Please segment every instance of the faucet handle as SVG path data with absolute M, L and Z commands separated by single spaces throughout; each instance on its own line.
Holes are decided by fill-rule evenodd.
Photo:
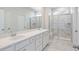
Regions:
M 4 31 L 6 29 L 2 28 L 1 30 Z

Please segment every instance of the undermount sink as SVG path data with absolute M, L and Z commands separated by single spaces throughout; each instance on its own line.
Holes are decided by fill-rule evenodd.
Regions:
M 26 36 L 16 36 L 11 39 L 13 40 L 18 40 L 24 38 Z

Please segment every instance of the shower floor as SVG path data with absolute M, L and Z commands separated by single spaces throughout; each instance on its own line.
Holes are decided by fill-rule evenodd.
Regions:
M 53 39 L 50 39 L 49 44 L 48 43 L 47 47 L 45 47 L 44 51 L 74 51 L 74 49 L 71 42 L 71 39 L 63 37 L 59 37 L 59 38 L 56 36 L 55 35 Z

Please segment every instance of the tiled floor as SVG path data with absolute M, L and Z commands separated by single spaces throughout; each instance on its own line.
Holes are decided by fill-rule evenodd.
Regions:
M 71 40 L 67 38 L 62 37 L 58 38 L 59 37 L 54 37 L 54 39 L 51 39 L 49 44 L 48 45 L 44 50 L 45 51 L 74 51 L 73 47 L 72 46 Z

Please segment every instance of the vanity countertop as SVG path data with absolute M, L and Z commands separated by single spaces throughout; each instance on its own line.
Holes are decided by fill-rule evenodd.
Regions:
M 31 30 L 27 32 L 28 31 L 24 31 L 19 33 L 15 36 L 11 37 L 11 36 L 3 38 L 0 38 L 0 49 L 1 49 L 10 45 L 15 44 L 23 40 L 28 39 L 38 34 L 42 34 L 41 33 L 49 30 L 45 29 L 42 29 L 38 30 L 37 29 L 35 30 Z

